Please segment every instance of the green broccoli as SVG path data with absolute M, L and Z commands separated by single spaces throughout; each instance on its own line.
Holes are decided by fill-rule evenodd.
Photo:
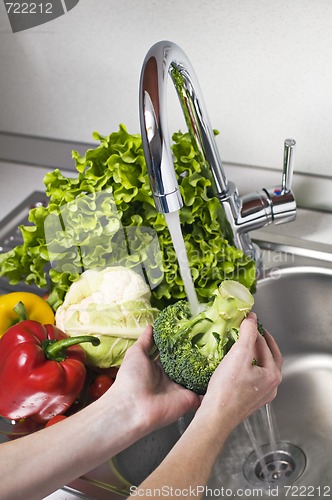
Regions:
M 237 339 L 240 325 L 245 316 L 249 313 L 254 303 L 253 296 L 245 286 L 232 280 L 226 280 L 214 291 L 212 301 L 204 305 L 204 309 L 196 315 L 192 315 L 188 302 L 184 300 L 179 301 L 165 308 L 157 317 L 154 323 L 154 340 L 160 354 L 160 361 L 167 375 L 174 381 L 199 394 L 204 394 L 212 374 L 222 359 Z

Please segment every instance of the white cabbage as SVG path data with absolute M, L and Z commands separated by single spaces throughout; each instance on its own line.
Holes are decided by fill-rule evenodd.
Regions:
M 159 311 L 151 306 L 150 299 L 151 294 L 150 289 L 143 277 L 134 271 L 121 266 L 116 267 L 109 267 L 102 270 L 91 269 L 82 273 L 79 279 L 70 286 L 63 303 L 56 312 L 56 325 L 70 336 L 75 336 L 85 334 L 94 335 L 100 339 L 100 345 L 96 347 L 87 343 L 81 344 L 87 353 L 88 361 L 91 365 L 103 368 L 120 365 L 127 349 L 133 344 L 148 325 L 153 323 Z

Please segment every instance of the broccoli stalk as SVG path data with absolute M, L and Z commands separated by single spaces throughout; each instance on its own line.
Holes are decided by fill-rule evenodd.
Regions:
M 159 351 L 161 364 L 169 377 L 176 382 L 200 394 L 205 394 L 208 383 L 214 371 L 222 359 L 237 339 L 240 325 L 245 316 L 249 313 L 254 303 L 253 296 L 245 286 L 232 280 L 226 280 L 214 291 L 212 301 L 204 305 L 204 309 L 196 315 L 192 316 L 188 302 L 182 300 L 165 308 L 156 319 L 154 325 L 154 340 Z

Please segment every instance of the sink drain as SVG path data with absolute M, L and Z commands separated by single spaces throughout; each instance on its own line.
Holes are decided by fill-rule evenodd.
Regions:
M 264 445 L 261 449 L 262 455 L 259 460 L 255 451 L 249 456 L 244 465 L 243 471 L 246 478 L 249 482 L 255 486 L 261 486 L 265 483 L 267 485 L 275 483 L 279 485 L 291 484 L 301 475 L 305 468 L 306 463 L 306 459 L 302 450 L 293 444 L 285 442 L 277 443 L 276 450 L 271 451 L 270 445 Z

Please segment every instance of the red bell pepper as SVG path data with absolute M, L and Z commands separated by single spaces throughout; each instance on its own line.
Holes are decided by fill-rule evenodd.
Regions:
M 32 320 L 25 320 L 9 328 L 0 340 L 0 415 L 6 418 L 16 420 L 30 416 L 40 422 L 46 422 L 55 415 L 62 414 L 72 405 L 82 389 L 86 378 L 86 370 L 85 365 L 86 355 L 84 349 L 78 344 L 84 342 L 90 342 L 95 345 L 101 343 L 97 337 L 89 336 L 69 337 L 54 325 L 44 325 Z

